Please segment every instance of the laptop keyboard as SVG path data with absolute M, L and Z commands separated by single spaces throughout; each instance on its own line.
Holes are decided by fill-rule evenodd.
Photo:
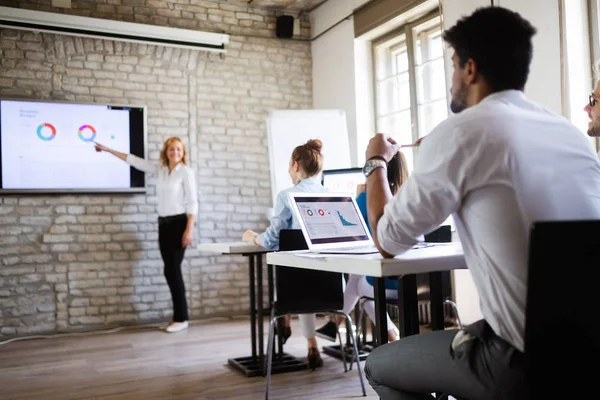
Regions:
M 365 246 L 358 246 L 338 248 L 332 248 L 324 250 L 319 250 L 316 252 L 323 254 L 370 254 L 377 253 L 380 251 L 373 245 L 369 245 Z M 410 249 L 417 249 L 431 247 L 435 246 L 435 244 L 431 243 L 420 242 L 416 244 Z

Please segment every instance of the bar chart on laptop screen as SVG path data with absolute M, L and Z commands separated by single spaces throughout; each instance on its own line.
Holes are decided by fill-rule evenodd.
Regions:
M 357 237 L 367 239 L 367 235 L 353 202 L 351 201 L 339 201 L 305 202 L 299 201 L 298 206 L 299 212 L 306 228 L 308 234 L 313 242 L 317 243 L 319 240 L 337 238 L 344 239 L 350 237 Z

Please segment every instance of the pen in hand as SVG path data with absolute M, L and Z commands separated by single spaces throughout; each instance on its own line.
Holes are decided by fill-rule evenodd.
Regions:
M 418 140 L 411 144 L 398 145 L 397 148 L 417 147 L 421 144 L 421 141 L 427 136 L 424 136 L 418 139 Z

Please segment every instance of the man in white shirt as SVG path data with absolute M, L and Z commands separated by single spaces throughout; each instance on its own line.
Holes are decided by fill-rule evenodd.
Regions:
M 461 399 L 523 399 L 527 396 L 524 375 L 524 338 L 527 283 L 529 230 L 533 221 L 548 220 L 600 219 L 600 164 L 586 138 L 565 119 L 526 99 L 523 93 L 533 52 L 531 39 L 537 30 L 518 14 L 500 7 L 480 8 L 445 32 L 444 40 L 454 49 L 451 110 L 456 114 L 440 124 L 422 141 L 414 171 L 393 199 L 388 188 L 385 164 L 397 150 L 393 141 L 378 133 L 367 147 L 365 171 L 371 170 L 367 181 L 368 211 L 375 242 L 383 256 L 391 257 L 410 249 L 417 241 L 417 236 L 431 231 L 452 214 L 464 250 L 466 262 L 477 288 L 484 318 L 460 331 L 449 330 L 411 336 L 377 348 L 367 357 L 366 374 L 370 383 L 382 399 L 431 399 L 431 392 L 446 393 Z

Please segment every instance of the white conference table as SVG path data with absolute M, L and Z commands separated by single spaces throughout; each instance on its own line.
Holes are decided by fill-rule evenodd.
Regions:
M 263 254 L 270 251 L 260 246 L 256 245 L 239 241 L 240 242 L 212 243 L 202 243 L 198 244 L 198 250 L 202 252 L 207 252 L 225 254 Z
M 385 286 L 384 277 L 398 277 L 398 284 L 399 330 L 402 338 L 419 332 L 416 274 L 428 273 L 430 282 L 432 330 L 444 329 L 443 320 L 443 304 L 441 284 L 441 272 L 467 268 L 461 244 L 456 242 L 451 243 L 428 243 L 421 247 L 414 248 L 396 257 L 387 259 L 378 254 L 358 255 L 322 254 L 312 253 L 306 250 L 268 253 L 266 257 L 267 264 L 274 265 L 343 273 L 365 275 L 374 277 L 374 284 L 376 316 L 376 345 L 387 343 L 387 332 Z
M 251 342 L 251 355 L 247 356 L 228 359 L 228 364 L 249 377 L 264 375 L 264 331 L 263 326 L 264 316 L 269 314 L 271 304 L 274 298 L 273 269 L 271 265 L 267 265 L 268 283 L 268 296 L 269 306 L 265 308 L 263 304 L 263 255 L 271 251 L 260 246 L 243 242 L 228 242 L 226 243 L 200 243 L 197 248 L 200 252 L 227 255 L 239 255 L 248 257 L 249 291 L 250 308 L 249 306 Z M 273 359 L 272 374 L 307 369 L 307 363 L 284 352 L 281 344 L 277 352 L 281 354 Z

